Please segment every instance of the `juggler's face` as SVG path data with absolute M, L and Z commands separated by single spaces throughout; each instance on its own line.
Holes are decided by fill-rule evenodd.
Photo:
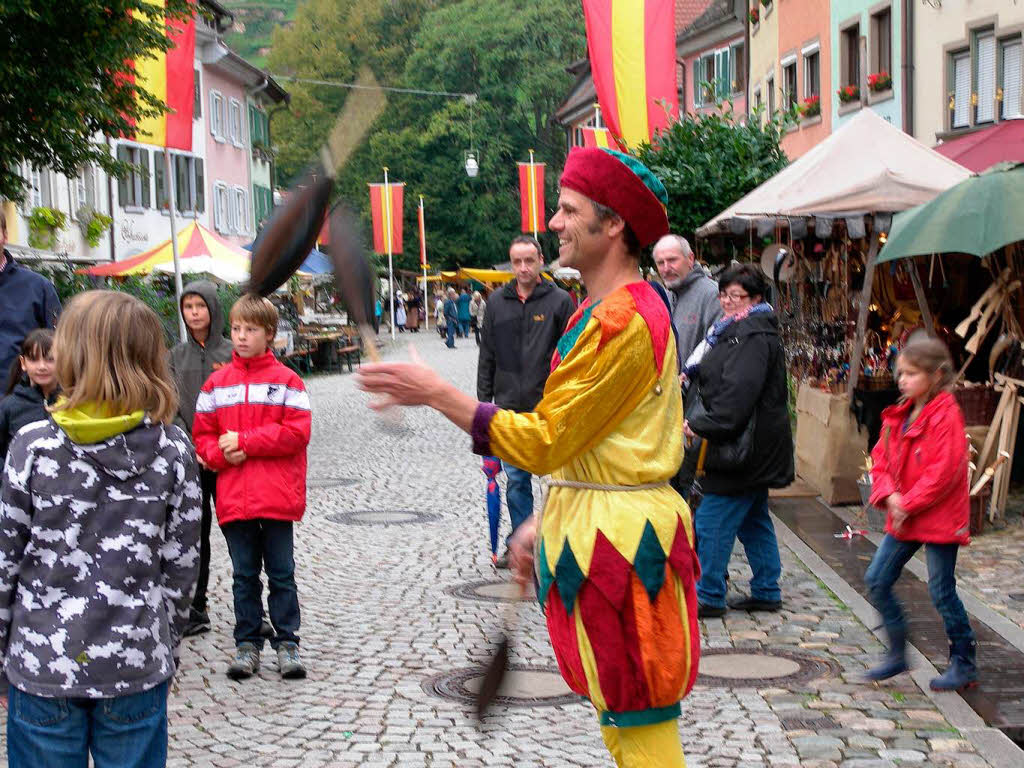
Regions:
M 605 224 L 598 217 L 591 200 L 582 194 L 571 189 L 561 189 L 557 209 L 549 224 L 549 229 L 558 236 L 559 246 L 559 262 L 560 266 L 584 270 L 600 261 L 606 254 L 609 238 L 605 232 Z

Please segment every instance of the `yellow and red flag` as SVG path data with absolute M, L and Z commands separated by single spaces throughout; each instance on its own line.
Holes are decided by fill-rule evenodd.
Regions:
M 582 127 L 584 145 L 583 146 L 587 148 L 604 148 L 617 149 L 617 148 L 608 128 L 588 127 Z
M 594 84 L 605 120 L 613 135 L 623 140 L 627 146 L 634 147 L 652 138 L 657 130 L 666 128 L 670 118 L 678 118 L 678 98 L 676 80 L 674 13 L 674 0 L 583 0 L 589 56 Z
M 155 51 L 153 57 L 147 57 L 136 61 L 134 79 L 138 86 L 167 104 L 169 111 L 158 116 L 145 118 L 136 125 L 133 139 L 138 142 L 191 152 L 194 96 L 195 19 L 194 15 L 184 22 L 165 19 L 166 34 L 173 45 L 166 51 Z
M 521 230 L 525 233 L 536 233 L 545 231 L 544 194 L 544 172 L 545 164 L 531 162 L 518 162 L 521 207 Z
M 373 250 L 378 254 L 399 253 L 403 252 L 403 207 L 404 183 L 389 183 L 385 184 L 381 183 L 369 183 L 373 234 Z
M 425 268 L 427 264 L 426 249 L 425 224 L 425 215 L 422 195 L 418 209 L 418 217 L 420 244 L 420 266 Z

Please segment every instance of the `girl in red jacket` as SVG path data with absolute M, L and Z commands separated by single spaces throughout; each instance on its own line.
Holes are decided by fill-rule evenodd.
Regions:
M 882 663 L 867 673 L 868 680 L 881 681 L 908 670 L 905 653 L 908 632 L 901 605 L 891 591 L 906 564 L 923 543 L 926 549 L 930 595 L 943 620 L 950 645 L 950 663 L 945 673 L 930 682 L 932 690 L 958 690 L 976 683 L 978 676 L 975 660 L 976 640 L 966 612 L 956 592 L 955 567 L 959 546 L 969 544 L 968 460 L 964 421 L 959 407 L 949 390 L 953 380 L 953 366 L 948 350 L 940 340 L 913 336 L 898 358 L 897 376 L 902 401 L 884 410 L 881 436 L 873 451 L 871 504 L 887 510 L 886 534 L 865 575 L 872 602 L 882 615 L 891 646 Z

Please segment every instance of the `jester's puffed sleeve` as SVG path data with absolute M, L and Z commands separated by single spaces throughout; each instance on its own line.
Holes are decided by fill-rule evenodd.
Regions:
M 659 372 L 652 362 L 654 356 L 650 334 L 642 317 L 635 313 L 627 326 L 610 338 L 602 339 L 602 324 L 596 318 L 582 319 L 583 328 L 549 378 L 542 399 L 533 412 L 521 413 L 500 409 L 489 403 L 480 403 L 474 416 L 472 432 L 474 453 L 485 455 L 494 455 L 533 474 L 546 475 L 568 463 L 573 457 L 587 452 L 615 429 L 659 383 Z M 569 347 L 564 337 L 559 347 Z M 571 327 L 566 336 L 574 334 Z

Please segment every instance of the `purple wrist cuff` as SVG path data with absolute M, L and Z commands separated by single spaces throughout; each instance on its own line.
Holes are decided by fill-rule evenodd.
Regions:
M 487 456 L 491 455 L 489 429 L 491 421 L 499 409 L 495 404 L 482 402 L 477 405 L 473 420 L 471 432 L 473 452 L 478 455 Z

